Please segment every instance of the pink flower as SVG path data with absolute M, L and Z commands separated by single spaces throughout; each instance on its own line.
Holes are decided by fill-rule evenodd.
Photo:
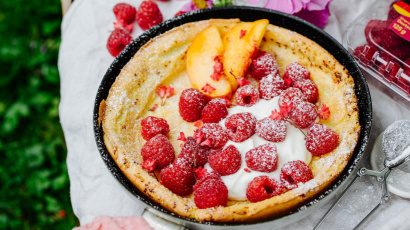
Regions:
M 142 230 L 152 230 L 152 229 L 146 221 L 141 217 L 117 217 L 99 216 L 101 217 L 96 217 L 92 222 L 73 229 L 74 230 L 98 230 L 102 229 L 109 230 L 131 230 L 135 229 Z
M 271 9 L 279 11 L 286 13 L 293 14 L 299 17 L 316 25 L 321 28 L 324 28 L 328 21 L 328 17 L 330 16 L 329 6 L 330 0 L 267 0 L 265 7 Z M 249 3 L 256 0 L 248 0 Z
M 328 21 L 330 14 L 329 8 L 329 4 L 331 0 L 244 0 L 246 3 L 246 5 L 250 5 L 267 8 L 279 11 L 286 13 L 295 15 L 303 19 L 312 23 L 321 28 L 324 28 Z M 181 10 L 183 12 L 187 12 L 195 10 L 199 10 L 195 3 L 204 5 L 208 8 L 213 7 L 215 0 L 193 0 L 185 4 Z M 227 1 L 225 2 L 235 3 L 235 1 Z M 260 5 L 264 3 L 266 1 L 265 5 Z

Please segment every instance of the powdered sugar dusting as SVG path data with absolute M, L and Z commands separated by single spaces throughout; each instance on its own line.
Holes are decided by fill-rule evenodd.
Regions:
M 281 120 L 274 120 L 268 117 L 258 121 L 256 125 L 256 132 L 258 135 L 266 140 L 274 142 L 280 142 L 284 140 L 286 136 L 287 132 L 287 127 L 286 129 L 285 121 Z
M 294 193 L 298 195 L 306 194 L 308 191 L 318 186 L 319 185 L 317 180 L 314 178 L 304 183 L 298 183 L 298 187 L 293 190 Z
M 245 157 L 248 168 L 249 168 L 256 171 L 265 172 L 270 172 L 274 171 L 277 167 L 278 157 L 276 145 L 275 145 L 271 143 L 266 143 L 268 144 L 261 145 L 257 147 L 252 149 L 246 153 Z
M 236 101 L 237 105 L 244 106 L 249 106 L 247 107 L 254 105 L 259 99 L 259 93 L 257 89 L 254 86 L 250 85 L 246 85 L 241 87 L 236 91 L 235 98 L 235 103 Z
M 384 131 L 382 139 L 382 151 L 386 154 L 387 160 L 391 161 L 397 158 L 401 155 L 404 155 L 405 149 L 408 149 L 410 146 L 410 120 L 403 120 L 401 121 L 397 121 L 392 124 Z
M 264 175 L 274 179 L 280 182 L 280 169 L 288 162 L 296 160 L 300 160 L 308 164 L 311 160 L 311 155 L 306 148 L 305 143 L 305 137 L 299 129 L 287 122 L 284 122 L 287 130 L 287 135 L 283 141 L 275 143 L 277 151 L 278 157 L 277 169 L 271 172 L 260 172 L 249 169 L 246 163 L 245 154 L 252 149 L 268 143 L 272 143 L 262 138 L 255 134 L 242 142 L 236 142 L 228 141 L 225 146 L 232 145 L 236 147 L 241 154 L 242 161 L 241 168 L 236 173 L 226 176 L 221 177 L 223 181 L 228 188 L 229 192 L 229 198 L 235 200 L 246 200 L 246 190 L 248 185 L 253 178 Z M 261 120 L 269 116 L 271 111 L 270 109 L 278 109 L 279 107 L 278 103 L 279 97 L 275 97 L 274 99 L 268 100 L 261 99 L 254 105 L 250 107 L 236 106 L 228 109 L 230 115 L 246 112 L 252 113 L 256 119 Z M 212 172 L 212 168 L 206 163 L 205 168 Z M 219 123 L 223 126 L 226 118 Z
M 259 91 L 261 98 L 266 99 L 271 99 L 281 94 L 285 87 L 285 85 L 283 79 L 277 74 L 269 74 L 261 79 L 259 82 Z
M 286 69 L 284 78 L 289 78 L 293 80 L 291 81 L 296 81 L 302 79 L 309 79 L 310 74 L 308 70 L 297 62 L 292 62 L 294 63 L 289 64 Z

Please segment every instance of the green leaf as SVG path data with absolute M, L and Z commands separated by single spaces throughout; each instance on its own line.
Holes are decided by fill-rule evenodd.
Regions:
M 231 0 L 215 0 L 213 4 L 214 4 L 215 7 L 221 7 L 233 5 L 233 1 Z
M 66 184 L 68 183 L 68 179 L 67 175 L 63 174 L 64 175 L 60 175 L 52 181 L 52 185 L 51 185 L 53 189 L 53 190 L 57 191 L 63 189 Z
M 46 210 L 49 212 L 53 212 L 53 213 L 58 211 L 61 210 L 61 207 L 58 201 L 54 198 L 50 196 L 46 196 L 45 198 L 46 202 Z
M 0 229 L 71 229 L 78 224 L 75 216 L 72 211 L 69 193 L 69 181 L 65 164 L 66 156 L 66 148 L 63 135 L 58 116 L 58 109 L 60 90 L 59 74 L 57 69 L 58 53 L 61 40 L 60 36 L 61 10 L 60 1 L 50 0 L 28 1 L 20 0 L 6 1 L 0 1 L 0 88 L 0 151 L 1 155 L 0 168 Z M 62 219 L 55 214 L 60 210 L 66 210 L 66 216 Z

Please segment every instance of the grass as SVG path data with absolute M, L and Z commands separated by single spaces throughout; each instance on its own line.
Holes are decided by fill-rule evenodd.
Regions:
M 9 1 L 0 1 L 0 155 L 0 229 L 70 229 L 78 223 L 72 211 L 69 196 L 69 182 L 66 165 L 66 148 L 58 116 L 59 92 L 59 76 L 57 66 L 58 51 L 60 43 L 60 29 L 61 17 L 60 1 L 45 0 L 29 1 L 17 0 Z

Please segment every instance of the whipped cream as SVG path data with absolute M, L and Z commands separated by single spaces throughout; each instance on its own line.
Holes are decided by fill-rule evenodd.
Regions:
M 309 164 L 312 156 L 305 146 L 305 136 L 299 129 L 287 122 L 287 134 L 284 141 L 273 143 L 277 146 L 278 158 L 278 168 L 274 171 L 269 173 L 254 171 L 248 168 L 246 173 L 245 169 L 247 166 L 245 160 L 245 156 L 246 152 L 256 147 L 271 142 L 262 138 L 255 134 L 251 137 L 243 142 L 239 143 L 228 141 L 225 146 L 232 145 L 236 147 L 241 154 L 242 161 L 240 169 L 236 173 L 221 177 L 228 189 L 228 193 L 229 199 L 236 200 L 246 200 L 246 190 L 248 185 L 252 180 L 253 178 L 264 175 L 279 180 L 280 175 L 280 171 L 283 165 L 290 161 L 299 160 L 303 161 L 307 164 Z M 238 113 L 248 112 L 252 114 L 259 120 L 269 116 L 274 109 L 279 109 L 278 101 L 279 97 L 268 100 L 260 99 L 257 103 L 250 107 L 236 106 L 228 109 L 228 116 Z M 212 169 L 208 163 L 204 166 L 208 171 L 212 171 Z M 225 127 L 225 118 L 220 123 L 221 126 Z

